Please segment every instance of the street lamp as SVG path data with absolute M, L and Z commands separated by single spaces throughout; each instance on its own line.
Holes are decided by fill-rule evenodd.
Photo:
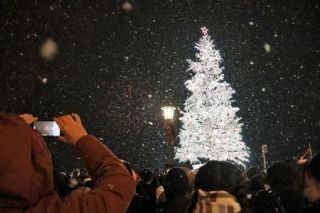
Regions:
M 176 108 L 172 106 L 166 106 L 161 108 L 163 112 L 163 115 L 165 120 L 164 127 L 165 132 L 166 150 L 166 158 L 165 169 L 168 169 L 173 167 L 174 165 L 174 147 L 176 140 L 176 135 L 174 127 L 174 113 Z
M 166 121 L 172 121 L 173 123 L 174 116 L 174 112 L 176 108 L 171 106 L 166 106 L 161 108 L 163 111 L 163 115 Z

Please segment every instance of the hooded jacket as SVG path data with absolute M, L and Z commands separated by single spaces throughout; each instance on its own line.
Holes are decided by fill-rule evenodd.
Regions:
M 196 213 L 214 212 L 215 213 L 237 213 L 241 212 L 241 208 L 235 197 L 229 193 L 225 191 L 204 191 L 200 189 L 198 191 L 198 201 L 196 207 L 193 212 Z
M 11 115 L 0 113 L 0 212 L 5 213 L 19 213 L 24 212 L 31 213 L 46 212 L 50 213 L 61 212 L 109 212 L 116 213 L 125 212 L 131 200 L 135 190 L 135 182 L 119 159 L 104 145 L 92 136 L 84 136 L 76 143 L 75 148 L 83 159 L 87 168 L 91 174 L 94 185 L 91 191 L 85 194 L 74 193 L 61 199 L 54 190 L 51 155 L 42 136 L 26 124 L 22 119 L 15 115 Z

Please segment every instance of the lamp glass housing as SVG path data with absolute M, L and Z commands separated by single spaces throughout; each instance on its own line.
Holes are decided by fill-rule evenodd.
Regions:
M 174 116 L 174 112 L 176 108 L 171 106 L 166 106 L 161 108 L 163 111 L 163 115 L 166 121 L 167 120 L 173 120 Z

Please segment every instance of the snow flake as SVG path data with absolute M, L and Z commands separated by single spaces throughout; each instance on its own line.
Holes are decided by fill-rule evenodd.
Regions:
M 250 65 L 254 65 L 254 62 L 252 61 L 250 61 Z
M 133 9 L 133 7 L 131 3 L 127 1 L 125 1 L 122 5 L 122 9 L 126 12 L 131 12 Z
M 45 78 L 41 78 L 42 83 L 46 84 L 48 82 L 48 78 L 44 77 Z
M 149 125 L 153 126 L 153 122 L 148 122 Z
M 254 24 L 253 20 L 252 22 L 251 20 L 249 23 L 250 26 L 253 26 Z
M 152 98 L 152 94 L 148 94 L 148 98 Z
M 262 88 L 261 91 L 264 92 L 266 91 L 266 88 Z
M 56 42 L 50 38 L 47 38 L 43 43 L 40 49 L 40 53 L 41 57 L 47 60 L 52 60 L 55 56 L 56 55 L 58 50 L 58 46 Z
M 267 43 L 264 44 L 264 48 L 266 52 L 266 53 L 270 53 L 271 51 L 271 45 Z
M 65 12 L 64 15 L 66 18 L 70 18 L 69 14 Z

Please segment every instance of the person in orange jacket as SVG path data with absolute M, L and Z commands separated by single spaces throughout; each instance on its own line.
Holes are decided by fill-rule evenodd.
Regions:
M 29 213 L 44 212 L 52 213 L 59 212 L 105 212 L 116 213 L 126 212 L 135 191 L 136 184 L 134 180 L 117 156 L 114 155 L 110 149 L 93 136 L 88 135 L 81 122 L 79 115 L 73 114 L 66 115 L 54 118 L 65 137 L 58 138 L 62 141 L 73 145 L 83 160 L 90 173 L 94 184 L 90 192 L 84 193 L 72 193 L 64 198 L 60 198 L 54 188 L 52 159 L 48 148 L 42 136 L 28 125 L 32 123 L 38 119 L 31 114 L 25 114 L 20 116 L 4 113 L 0 113 L 0 212 L 16 213 L 25 212 Z

